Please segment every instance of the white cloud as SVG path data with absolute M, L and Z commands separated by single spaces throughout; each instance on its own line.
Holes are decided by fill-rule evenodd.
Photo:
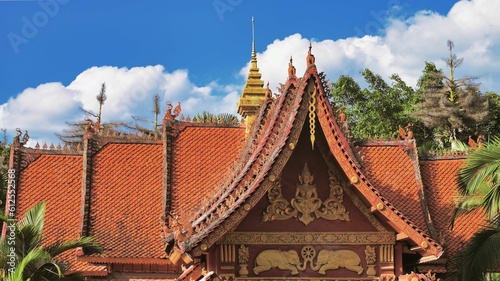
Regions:
M 395 17 L 384 23 L 378 22 L 377 26 L 384 29 L 380 36 L 363 36 L 361 29 L 357 28 L 358 37 L 313 42 L 313 51 L 319 71 L 324 71 L 330 80 L 335 81 L 341 74 L 353 76 L 358 82 L 363 83 L 358 72 L 367 67 L 387 79 L 392 73 L 397 73 L 410 85 L 414 86 L 424 66 L 425 61 L 433 61 L 441 68 L 446 67 L 441 59 L 448 55 L 446 42 L 449 38 L 455 42 L 457 56 L 465 59 L 462 69 L 456 74 L 478 76 L 484 90 L 500 90 L 500 65 L 500 18 L 495 14 L 500 8 L 500 1 L 494 0 L 458 1 L 446 16 L 429 11 L 421 11 L 409 18 Z M 188 70 L 180 69 L 169 72 L 160 65 L 142 67 L 122 68 L 111 66 L 92 67 L 82 72 L 67 86 L 57 83 L 49 83 L 25 90 L 0 107 L 0 127 L 8 129 L 12 134 L 17 126 L 28 131 L 34 139 L 52 142 L 57 140 L 53 133 L 66 128 L 65 121 L 82 120 L 83 116 L 78 107 L 97 112 L 98 106 L 95 96 L 100 92 L 101 83 L 106 82 L 108 98 L 103 109 L 103 121 L 132 121 L 131 115 L 152 119 L 152 96 L 159 93 L 162 100 L 162 111 L 165 110 L 165 101 L 171 101 L 174 105 L 180 100 L 185 117 L 204 111 L 216 113 L 236 113 L 236 104 L 243 85 L 221 85 L 216 82 L 211 82 L 205 85 L 196 85 L 190 80 Z M 294 34 L 282 39 L 277 39 L 266 47 L 265 51 L 258 54 L 258 65 L 264 81 L 269 81 L 271 89 L 276 93 L 278 84 L 286 81 L 289 60 L 291 55 L 299 77 L 304 73 L 306 65 L 305 61 L 310 40 L 299 34 Z M 249 68 L 249 63 L 239 71 L 241 76 L 247 77 Z M 373 15 L 375 21 L 368 22 L 365 29 L 372 28 L 374 22 L 380 20 L 377 15 Z
M 138 116 L 148 119 L 154 119 L 152 111 L 153 96 L 158 93 L 161 98 L 161 118 L 166 108 L 165 102 L 170 101 L 175 105 L 179 100 L 182 104 L 182 114 L 193 117 L 197 112 L 207 111 L 215 113 L 227 112 L 235 114 L 238 95 L 235 89 L 239 86 L 231 85 L 221 86 L 214 82 L 200 86 L 195 85 L 190 81 L 186 70 L 178 70 L 167 73 L 162 65 L 151 66 L 129 68 L 119 68 L 110 66 L 94 67 L 87 69 L 79 75 L 66 87 L 60 83 L 49 83 L 43 84 L 34 89 L 30 88 L 23 91 L 19 95 L 0 106 L 0 127 L 8 130 L 12 136 L 16 127 L 29 131 L 32 138 L 28 145 L 33 146 L 38 142 L 44 142 L 57 144 L 59 141 L 54 133 L 61 133 L 63 129 L 68 128 L 65 121 L 82 121 L 84 116 L 79 107 L 89 111 L 98 112 L 98 104 L 95 96 L 100 92 L 102 83 L 105 82 L 107 99 L 103 105 L 102 122 L 116 121 L 133 122 L 132 116 Z
M 492 0 L 458 1 L 446 16 L 427 11 L 422 11 L 407 19 L 394 18 L 388 22 L 382 36 L 364 36 L 335 40 L 325 40 L 313 43 L 313 51 L 319 71 L 324 71 L 330 80 L 334 81 L 341 75 L 350 75 L 360 83 L 364 82 L 358 73 L 366 67 L 387 79 L 392 74 L 397 73 L 410 85 L 415 86 L 426 61 L 435 62 L 438 67 L 445 69 L 445 65 L 442 59 L 448 56 L 447 39 L 455 42 L 455 52 L 458 57 L 464 57 L 464 63 L 456 75 L 478 77 L 484 91 L 500 89 L 500 67 L 498 63 L 500 56 L 500 17 L 496 14 L 500 7 L 500 1 Z M 258 62 L 264 81 L 270 81 L 271 89 L 275 91 L 279 83 L 286 81 L 288 60 L 292 55 L 299 77 L 305 72 L 305 61 L 309 39 L 303 37 L 299 34 L 295 34 L 269 44 L 264 52 L 258 54 Z M 239 72 L 246 77 L 249 67 L 249 63 Z

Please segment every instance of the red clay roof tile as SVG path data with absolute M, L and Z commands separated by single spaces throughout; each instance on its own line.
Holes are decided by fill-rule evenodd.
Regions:
M 427 225 L 425 221 L 419 195 L 419 183 L 420 179 L 417 178 L 412 161 L 402 148 L 395 146 L 382 145 L 378 146 L 359 147 L 363 166 L 363 171 L 373 185 L 378 189 L 382 196 L 386 198 L 399 210 L 421 229 L 428 231 Z
M 173 211 L 177 214 L 193 213 L 194 209 L 200 206 L 201 200 L 216 190 L 227 175 L 232 163 L 236 160 L 239 155 L 238 151 L 241 149 L 245 134 L 245 129 L 238 127 L 231 128 L 225 127 L 187 127 L 175 140 L 173 144 L 173 170 L 172 174 L 174 190 L 172 196 Z
M 17 212 L 18 216 L 22 216 L 27 210 L 39 202 L 46 201 L 46 211 L 44 225 L 44 244 L 48 245 L 58 241 L 67 241 L 80 237 L 79 227 L 82 177 L 82 157 L 79 155 L 61 155 L 43 154 L 20 173 L 20 178 L 18 182 L 21 185 L 18 191 L 17 202 Z M 74 251 L 69 251 L 58 256 L 58 260 L 71 263 L 70 271 L 77 271 L 91 267 L 93 271 L 102 271 L 106 267 L 98 266 L 92 266 L 84 262 L 77 262 Z
M 163 187 L 162 144 L 115 144 L 111 143 L 105 146 L 93 156 L 91 200 L 91 234 L 104 248 L 106 257 L 111 257 L 164 258 L 163 245 L 160 234 L 160 218 L 163 214 L 162 206 Z
M 437 229 L 441 231 L 441 235 L 444 239 L 446 253 L 448 257 L 453 257 L 458 251 L 473 235 L 481 226 L 485 224 L 484 215 L 480 212 L 476 212 L 462 216 L 457 219 L 453 231 L 449 227 L 454 206 L 454 198 L 457 194 L 457 174 L 463 162 L 463 158 L 457 160 L 447 160 L 421 161 L 422 178 L 427 192 L 427 197 L 429 202 L 430 212 Z

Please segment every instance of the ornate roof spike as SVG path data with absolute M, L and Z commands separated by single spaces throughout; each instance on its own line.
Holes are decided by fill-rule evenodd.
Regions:
M 312 49 L 312 43 L 310 42 L 309 50 L 308 53 L 306 63 L 307 61 L 307 66 L 314 65 L 315 63 L 315 58 L 311 51 Z
M 268 80 L 266 87 L 266 96 L 268 99 L 272 98 L 273 94 L 272 96 L 272 92 L 269 87 L 269 82 Z
M 186 122 L 191 122 L 191 119 L 189 114 L 187 118 L 186 117 Z
M 48 147 L 48 146 L 45 142 L 42 147 L 42 149 L 46 150 Z
M 79 142 L 76 147 L 77 152 L 78 151 L 83 150 L 81 149 L 81 145 Z
M 36 149 L 40 149 L 40 144 L 37 142 L 35 146 Z
M 182 114 L 181 113 L 180 121 L 185 121 L 184 115 Z
M 49 148 L 51 149 L 49 150 L 54 150 L 55 148 L 54 144 L 52 142 Z
M 69 150 L 68 145 L 66 144 L 64 144 L 63 149 L 65 151 Z
M 57 150 L 61 150 L 62 148 L 60 143 L 58 143 L 58 145 L 56 147 Z
M 296 78 L 296 69 L 293 65 L 293 61 L 292 56 L 290 56 L 290 60 L 288 68 L 288 79 Z
M 169 101 L 166 102 L 167 108 L 165 112 L 164 119 L 170 120 L 174 120 L 177 116 L 179 116 L 182 109 L 181 107 L 181 103 L 179 101 L 176 107 L 174 108 L 174 112 L 172 115 L 172 110 L 173 106 L 171 102 Z
M 252 63 L 255 59 L 255 65 L 257 61 L 256 56 L 255 40 L 254 31 L 254 27 L 255 23 L 253 15 L 252 18 Z

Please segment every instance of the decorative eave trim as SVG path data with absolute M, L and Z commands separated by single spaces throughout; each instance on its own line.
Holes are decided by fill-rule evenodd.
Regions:
M 227 210 L 220 209 L 217 217 L 184 243 L 185 250 L 190 250 L 194 256 L 198 256 L 209 247 L 214 244 L 227 232 L 233 230 L 248 212 L 264 195 L 271 186 L 271 181 L 265 178 L 270 171 L 274 174 L 279 174 L 290 156 L 293 149 L 283 149 L 287 141 L 296 143 L 300 134 L 307 112 L 307 105 L 302 104 L 303 87 L 298 90 L 293 87 L 290 89 L 286 88 L 284 92 L 274 104 L 275 108 L 270 111 L 263 134 L 254 140 L 258 145 L 253 157 L 247 161 L 246 167 L 234 181 L 235 185 L 227 190 L 225 199 L 213 205 Z M 295 122 L 299 106 L 304 107 L 300 121 Z M 231 199 L 238 198 L 237 201 L 227 204 Z M 288 137 L 295 130 L 295 137 Z M 288 110 L 292 114 L 280 114 Z M 293 84 L 288 82 L 287 87 Z M 262 124 L 254 124 L 260 127 Z M 193 226 L 200 222 L 196 221 Z M 210 213 L 215 215 L 213 211 Z
M 77 261 L 94 263 L 99 264 L 148 264 L 165 265 L 169 265 L 173 263 L 167 259 L 153 258 L 129 257 L 111 257 L 89 256 L 77 256 Z
M 326 98 L 322 87 L 318 95 L 318 104 L 317 109 L 318 118 L 328 143 L 330 150 L 333 155 L 344 156 L 335 158 L 350 180 L 352 185 L 356 187 L 360 192 L 372 206 L 376 206 L 381 215 L 399 227 L 399 231 L 406 233 L 414 243 L 420 246 L 424 252 L 438 257 L 442 255 L 443 251 L 442 247 L 428 235 L 416 226 L 390 203 L 387 199 L 383 197 L 364 175 L 359 164 L 357 164 L 354 154 L 345 137 L 341 132 L 339 127 L 334 117 L 333 110 L 330 104 Z

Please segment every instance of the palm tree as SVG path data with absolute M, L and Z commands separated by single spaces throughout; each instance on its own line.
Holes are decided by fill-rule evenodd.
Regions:
M 43 245 L 43 240 L 42 233 L 44 224 L 45 208 L 45 202 L 40 202 L 33 207 L 24 214 L 23 218 L 9 228 L 9 235 L 0 239 L 0 267 L 8 274 L 4 280 L 15 281 L 28 280 L 32 281 L 45 280 L 83 280 L 78 273 L 64 274 L 68 267 L 67 265 L 57 260 L 57 256 L 69 250 L 73 250 L 80 247 L 90 252 L 102 253 L 102 248 L 96 243 L 92 237 L 83 237 L 73 240 L 65 242 L 58 241 L 50 245 Z M 8 224 L 12 224 L 12 220 L 0 215 L 0 220 Z M 10 258 L 15 255 L 13 264 Z M 13 236 L 14 240 L 8 240 Z
M 488 220 L 488 225 L 476 233 L 459 254 L 452 259 L 452 264 L 451 268 L 457 273 L 459 280 L 486 280 L 488 272 L 498 270 L 500 263 L 500 216 L 498 215 L 500 210 L 500 138 L 495 138 L 484 147 L 477 150 L 468 156 L 459 172 L 459 190 L 462 197 L 460 198 L 452 220 L 452 225 L 456 217 L 462 214 L 470 212 L 477 209 L 481 209 L 486 213 Z

